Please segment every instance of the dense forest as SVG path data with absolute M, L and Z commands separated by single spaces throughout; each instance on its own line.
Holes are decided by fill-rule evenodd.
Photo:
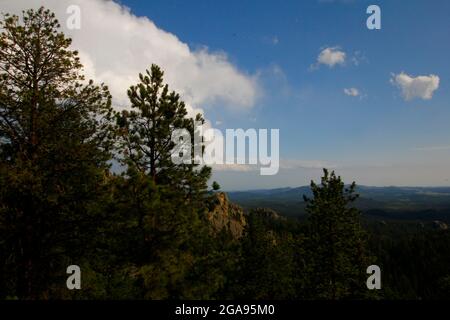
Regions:
M 111 96 L 106 85 L 84 79 L 78 52 L 71 49 L 71 40 L 64 35 L 54 14 L 44 9 L 25 11 L 21 17 L 5 15 L 1 22 L 0 49 L 0 299 L 359 299 L 425 299 L 450 298 L 450 230 L 413 230 L 404 224 L 363 223 L 360 211 L 354 204 L 358 197 L 354 184 L 347 185 L 338 175 L 325 169 L 320 183 L 311 182 L 310 193 L 305 199 L 307 219 L 286 218 L 267 209 L 255 208 L 243 214 L 224 197 L 217 182 L 211 183 L 211 168 L 193 163 L 174 164 L 171 160 L 174 129 L 184 128 L 194 135 L 194 121 L 203 121 L 201 114 L 191 119 L 180 96 L 164 83 L 163 72 L 156 64 L 136 76 L 137 82 L 128 89 L 129 107 L 122 112 L 113 107 Z M 366 268 L 373 264 L 379 265 L 382 273 L 382 290 L 368 290 Z M 69 290 L 66 286 L 68 265 L 81 266 L 82 290 Z M 212 223 L 218 202 L 226 209 L 221 223 Z M 111 169 L 113 162 L 123 169 L 118 172 Z

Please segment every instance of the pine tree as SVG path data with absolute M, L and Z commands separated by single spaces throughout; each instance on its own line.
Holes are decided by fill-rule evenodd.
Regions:
M 180 164 L 173 163 L 171 157 L 175 145 L 171 138 L 175 129 L 186 129 L 192 137 L 196 134 L 195 121 L 204 122 L 200 114 L 194 119 L 188 117 L 185 105 L 178 94 L 169 91 L 168 85 L 163 83 L 163 72 L 157 65 L 152 65 L 145 75 L 139 74 L 139 83 L 130 87 L 128 93 L 132 109 L 117 115 L 120 161 L 127 169 L 124 178 L 133 186 L 137 176 L 151 184 L 154 191 L 152 195 L 143 190 L 145 199 L 155 205 L 144 209 L 142 201 L 129 201 L 126 210 L 135 214 L 138 224 L 137 234 L 143 235 L 140 242 L 135 245 L 143 250 L 132 259 L 134 266 L 133 274 L 143 285 L 145 298 L 184 298 L 206 297 L 215 290 L 211 280 L 209 288 L 203 285 L 200 275 L 195 271 L 210 261 L 204 260 L 211 253 L 210 248 L 211 237 L 205 213 L 207 209 L 207 184 L 211 171 L 209 167 L 200 167 L 193 162 Z M 194 138 L 191 142 L 191 156 L 194 152 Z
M 341 178 L 336 176 L 333 170 L 330 174 L 325 168 L 320 186 L 311 181 L 311 186 L 313 198 L 304 197 L 308 214 L 309 232 L 309 254 L 310 258 L 309 293 L 313 298 L 338 299 L 348 297 L 359 297 L 365 290 L 365 270 L 369 266 L 366 246 L 366 236 L 360 224 L 360 211 L 354 207 L 349 206 L 359 197 L 355 193 L 356 186 L 354 182 L 347 188 Z
M 214 181 L 212 185 L 212 187 L 213 191 L 217 191 L 220 190 L 221 187 L 220 186 L 218 182 L 216 181 Z
M 94 218 L 86 214 L 86 206 L 95 200 L 99 186 L 103 180 L 103 172 L 108 169 L 107 161 L 110 157 L 111 135 L 110 117 L 112 113 L 110 95 L 105 85 L 97 86 L 90 82 L 83 85 L 82 66 L 76 52 L 70 49 L 71 41 L 58 31 L 60 26 L 53 13 L 42 8 L 24 12 L 22 18 L 6 15 L 1 23 L 0 50 L 0 223 L 6 232 L 0 236 L 3 249 L 8 252 L 8 258 L 1 261 L 9 277 L 9 295 L 27 299 L 34 299 L 48 295 L 55 275 L 65 276 L 65 268 L 82 248 L 82 235 L 90 229 Z M 61 278 L 61 286 L 66 285 Z
M 147 174 L 157 183 L 167 184 L 171 182 L 169 178 L 175 172 L 182 175 L 192 172 L 193 164 L 174 164 L 170 158 L 175 145 L 172 139 L 173 132 L 177 129 L 186 129 L 193 135 L 195 134 L 194 119 L 187 117 L 187 111 L 184 103 L 174 91 L 170 92 L 168 85 L 163 82 L 163 71 L 154 63 L 145 75 L 139 74 L 139 83 L 130 87 L 128 94 L 131 104 L 132 111 L 123 111 L 118 117 L 118 122 L 120 129 L 120 152 L 125 156 L 121 159 L 126 165 L 130 165 Z M 203 118 L 198 114 L 195 121 L 204 122 Z

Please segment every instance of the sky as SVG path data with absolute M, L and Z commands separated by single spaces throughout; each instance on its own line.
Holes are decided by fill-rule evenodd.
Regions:
M 23 9 L 43 5 L 53 10 L 63 23 L 69 18 L 68 7 L 75 4 L 80 8 L 81 28 L 72 30 L 62 23 L 65 32 L 74 39 L 73 46 L 79 51 L 87 76 L 110 87 L 116 108 L 127 108 L 126 88 L 137 82 L 137 75 L 155 62 L 162 67 L 170 87 L 180 93 L 187 104 L 190 113 L 202 112 L 210 126 L 223 130 L 230 128 L 280 129 L 280 171 L 274 176 L 261 176 L 259 170 L 244 166 L 223 166 L 214 170 L 213 179 L 218 181 L 224 190 L 241 190 L 306 185 L 311 179 L 318 180 L 323 166 L 333 169 L 347 182 L 355 181 L 360 185 L 437 186 L 450 185 L 450 18 L 450 2 L 445 0 L 375 1 L 339 0 L 280 1 L 134 0 L 109 1 L 97 0 L 0 0 L 0 11 L 18 13 Z M 375 3 L 381 8 L 381 30 L 368 30 L 366 7 Z

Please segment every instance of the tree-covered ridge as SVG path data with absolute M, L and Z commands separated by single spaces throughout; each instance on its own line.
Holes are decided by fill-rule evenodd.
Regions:
M 362 227 L 359 210 L 352 204 L 356 197 L 353 183 L 348 190 L 341 178 L 325 170 L 320 186 L 311 182 L 312 197 L 306 198 L 308 217 L 306 221 L 287 219 L 268 209 L 258 208 L 245 215 L 241 208 L 229 202 L 216 181 L 208 188 L 212 169 L 192 163 L 175 164 L 170 160 L 173 130 L 183 127 L 194 136 L 194 121 L 203 121 L 202 117 L 189 118 L 182 99 L 164 83 L 164 72 L 153 64 L 128 91 L 130 111 L 116 112 L 111 105 L 111 96 L 106 85 L 84 81 L 78 53 L 70 49 L 71 41 L 61 32 L 54 14 L 41 8 L 24 12 L 22 17 L 6 15 L 1 23 L 0 48 L 0 299 L 304 299 L 425 298 L 448 297 L 450 262 L 444 252 L 450 245 L 449 232 L 413 234 L 401 233 L 399 241 L 388 232 Z M 366 268 L 375 261 L 386 271 L 386 290 L 375 292 L 366 289 Z M 82 289 L 71 291 L 66 286 L 66 268 L 74 263 L 82 269 Z M 410 245 L 418 249 L 420 259 L 426 260 L 428 251 L 434 254 L 429 264 L 419 265 L 411 250 L 403 250 Z M 121 174 L 110 171 L 111 161 L 118 161 L 124 169 Z M 424 287 L 430 278 L 434 287 Z M 408 259 L 413 259 L 407 270 Z

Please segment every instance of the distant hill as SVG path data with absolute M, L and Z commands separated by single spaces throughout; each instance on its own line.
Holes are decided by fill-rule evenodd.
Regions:
M 361 196 L 354 204 L 362 210 L 366 217 L 380 219 L 411 220 L 437 220 L 450 221 L 450 187 L 381 187 L 357 186 L 357 192 Z M 264 207 L 272 209 L 283 215 L 293 217 L 302 217 L 305 213 L 305 206 L 303 200 L 303 195 L 311 196 L 310 186 L 303 186 L 294 188 L 290 187 L 264 190 L 254 190 L 234 192 L 228 192 L 230 200 L 240 205 L 247 210 L 259 207 Z

